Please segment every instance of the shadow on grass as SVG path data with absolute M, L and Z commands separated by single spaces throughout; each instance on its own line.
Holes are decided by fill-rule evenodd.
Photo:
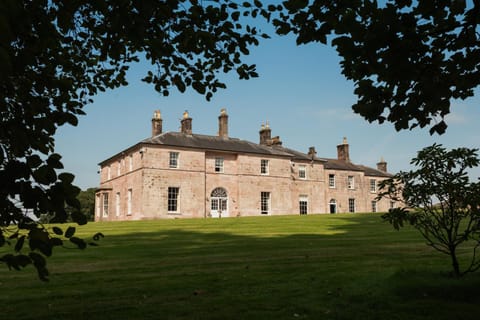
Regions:
M 340 215 L 325 217 L 270 217 L 262 219 L 236 218 L 217 220 L 152 222 L 92 225 L 107 234 L 100 247 L 90 249 L 82 253 L 59 250 L 49 262 L 53 278 L 47 290 L 44 284 L 32 283 L 31 275 L 7 274 L 1 286 L 10 290 L 0 290 L 0 300 L 9 314 L 14 314 L 16 319 L 34 319 L 47 319 L 53 315 L 59 319 L 312 319 L 477 319 L 476 309 L 480 303 L 480 280 L 477 275 L 458 281 L 445 276 L 449 261 L 426 246 L 414 230 L 396 231 L 381 221 L 378 215 Z M 45 300 L 49 302 L 49 307 L 45 309 Z

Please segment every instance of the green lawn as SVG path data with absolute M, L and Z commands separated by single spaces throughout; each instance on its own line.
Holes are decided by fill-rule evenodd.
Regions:
M 32 267 L 20 272 L 10 271 L 0 264 L 0 319 L 249 319 L 450 319 L 478 319 L 480 310 L 480 275 L 472 275 L 459 281 L 448 278 L 449 259 L 426 246 L 415 230 L 408 228 L 399 232 L 382 222 L 378 214 L 348 214 L 271 217 L 98 223 L 91 223 L 79 229 L 84 236 L 100 231 L 107 236 L 100 241 L 100 247 L 92 247 L 82 252 L 59 248 L 48 262 L 51 274 L 49 283 L 39 282 Z

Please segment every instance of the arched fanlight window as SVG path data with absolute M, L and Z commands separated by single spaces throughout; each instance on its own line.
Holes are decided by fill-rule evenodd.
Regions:
M 211 193 L 211 197 L 225 198 L 227 197 L 227 193 L 225 189 L 220 187 L 219 188 L 215 188 Z

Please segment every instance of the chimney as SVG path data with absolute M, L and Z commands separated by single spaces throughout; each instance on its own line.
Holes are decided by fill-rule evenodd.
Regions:
M 274 145 L 272 146 L 280 145 L 280 146 L 282 145 L 282 141 L 281 141 L 279 136 L 277 136 L 273 137 L 270 141 L 271 142 L 267 142 L 269 146 L 270 145 Z
M 192 135 L 192 119 L 193 118 L 189 117 L 188 111 L 185 111 L 183 114 L 183 118 L 181 121 L 181 133 L 188 134 Z
M 218 133 L 219 137 L 226 138 L 228 138 L 228 116 L 225 108 L 222 108 L 220 114 L 219 118 L 218 116 L 219 122 L 219 131 Z
M 155 110 L 153 115 L 152 122 L 152 137 L 154 137 L 162 133 L 162 125 L 163 119 L 162 121 L 160 110 Z
M 267 145 L 271 143 L 271 130 L 267 120 L 267 122 L 264 126 L 262 123 L 261 130 L 259 131 L 260 137 L 260 144 L 263 145 Z
M 309 147 L 308 154 L 308 156 L 312 159 L 316 158 L 316 155 L 317 153 L 314 146 L 310 146 L 312 147 Z
M 346 162 L 350 162 L 349 153 L 349 145 L 348 145 L 346 137 L 343 138 L 343 142 L 341 145 L 337 145 L 337 156 L 338 160 L 344 161 Z
M 377 163 L 377 169 L 384 172 L 387 172 L 387 161 L 386 163 L 383 157 L 382 157 L 380 161 L 380 162 Z

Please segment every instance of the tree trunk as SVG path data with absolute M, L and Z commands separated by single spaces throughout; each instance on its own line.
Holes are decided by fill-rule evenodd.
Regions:
M 452 260 L 453 274 L 455 278 L 459 278 L 461 276 L 459 264 L 458 260 L 456 256 L 456 248 L 454 247 L 452 248 L 450 248 L 450 255 Z

